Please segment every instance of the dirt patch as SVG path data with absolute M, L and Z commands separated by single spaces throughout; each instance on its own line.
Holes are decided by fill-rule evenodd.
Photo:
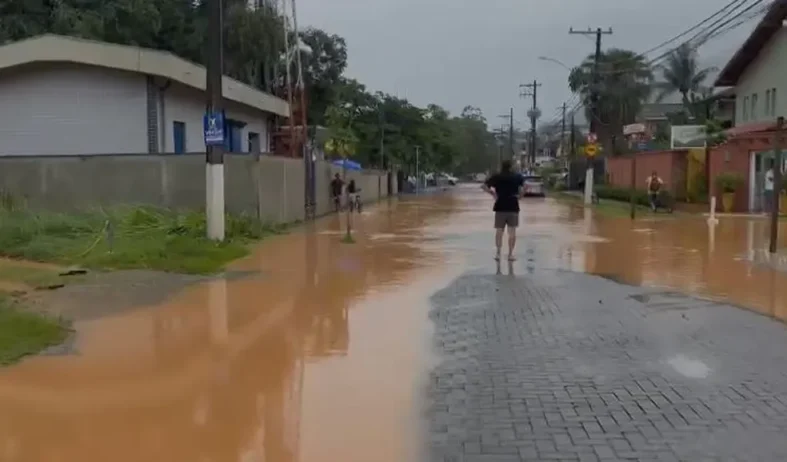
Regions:
M 24 295 L 26 305 L 31 309 L 73 321 L 87 320 L 120 313 L 142 306 L 153 305 L 163 302 L 173 294 L 193 284 L 209 280 L 211 277 L 204 276 L 186 275 L 144 270 L 125 270 L 121 271 L 91 273 L 83 277 L 81 281 L 50 291 L 39 291 L 29 292 Z

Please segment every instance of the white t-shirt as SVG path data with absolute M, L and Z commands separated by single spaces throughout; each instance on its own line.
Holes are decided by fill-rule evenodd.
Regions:
M 771 169 L 766 172 L 765 177 L 765 182 L 764 187 L 765 191 L 773 191 L 774 187 L 774 173 L 773 169 Z

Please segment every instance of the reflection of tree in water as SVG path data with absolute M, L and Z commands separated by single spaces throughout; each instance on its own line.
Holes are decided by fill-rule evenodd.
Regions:
M 9 443 L 14 447 L 16 461 L 58 461 L 103 460 L 121 462 L 143 461 L 158 462 L 171 461 L 238 460 L 239 454 L 247 454 L 248 460 L 296 462 L 297 439 L 301 386 L 299 371 L 302 361 L 290 338 L 293 332 L 285 323 L 269 330 L 247 349 L 230 359 L 220 350 L 214 354 L 212 375 L 192 386 L 187 383 L 179 393 L 162 394 L 158 386 L 141 393 L 152 395 L 139 402 L 127 404 L 120 402 L 104 407 L 74 411 L 51 410 L 41 404 L 30 405 L 23 401 L 0 401 L 0 448 Z

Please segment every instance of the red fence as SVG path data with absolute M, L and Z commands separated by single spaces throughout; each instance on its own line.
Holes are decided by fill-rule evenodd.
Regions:
M 652 151 L 617 157 L 607 157 L 607 177 L 609 184 L 619 187 L 631 188 L 631 165 L 636 155 L 636 165 L 635 188 L 645 190 L 647 179 L 655 170 L 664 183 L 666 189 L 679 199 L 684 199 L 686 195 L 686 185 L 688 161 L 686 151 Z

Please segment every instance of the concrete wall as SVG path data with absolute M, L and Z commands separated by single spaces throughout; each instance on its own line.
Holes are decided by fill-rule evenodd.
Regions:
M 173 123 L 177 121 L 185 124 L 186 132 L 186 152 L 204 152 L 205 148 L 203 133 L 203 117 L 205 109 L 205 97 L 203 92 L 178 84 L 172 84 L 167 87 L 161 86 L 159 102 L 159 119 L 164 140 L 162 152 L 169 153 L 174 152 L 174 146 Z M 252 132 L 258 134 L 260 139 L 261 152 L 268 152 L 270 147 L 268 129 L 269 115 L 262 112 L 227 100 L 225 110 L 227 118 L 240 121 L 246 124 L 241 131 L 242 152 L 250 152 L 248 144 L 248 134 Z
M 91 156 L 11 157 L 0 157 L 0 190 L 25 200 L 28 207 L 52 210 L 70 210 L 89 207 L 122 204 L 146 204 L 178 209 L 203 209 L 205 201 L 205 155 L 104 155 Z M 301 160 L 266 156 L 228 155 L 225 164 L 225 198 L 228 212 L 257 215 L 266 222 L 289 222 L 304 219 L 304 168 Z M 385 176 L 382 172 L 366 171 L 362 172 L 348 172 L 348 178 L 355 178 L 360 187 L 363 201 L 369 203 L 387 196 Z M 331 212 L 329 182 L 336 169 L 327 163 L 317 162 L 316 171 L 317 214 L 322 215 Z
M 762 48 L 757 57 L 745 71 L 739 80 L 735 90 L 736 96 L 736 124 L 742 124 L 774 120 L 779 116 L 787 116 L 787 81 L 784 77 L 787 73 L 787 28 L 783 28 Z M 776 89 L 775 104 L 773 110 L 766 111 L 766 92 Z M 752 114 L 752 100 L 754 95 L 758 96 L 754 114 Z

